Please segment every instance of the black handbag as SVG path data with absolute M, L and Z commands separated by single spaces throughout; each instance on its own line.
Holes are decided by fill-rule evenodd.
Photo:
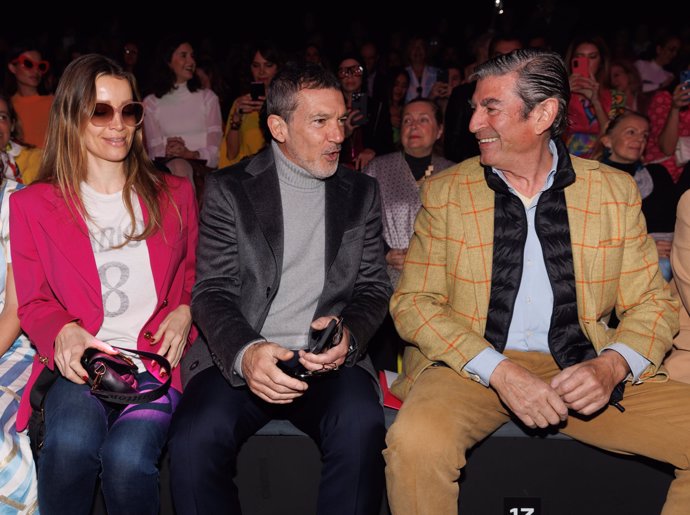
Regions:
M 171 366 L 167 359 L 155 353 L 114 347 L 113 348 L 126 351 L 151 360 L 157 363 L 166 374 L 167 380 L 155 389 L 139 392 L 136 380 L 137 367 L 130 357 L 122 353 L 112 355 L 91 347 L 86 349 L 81 359 L 81 363 L 88 375 L 88 382 L 91 387 L 91 393 L 106 402 L 118 404 L 139 404 L 154 401 L 166 393 L 171 382 Z
M 151 391 L 138 392 L 135 376 L 137 368 L 131 359 L 122 353 L 111 355 L 94 348 L 87 348 L 82 356 L 81 361 L 89 376 L 88 381 L 91 387 L 91 393 L 103 401 L 118 404 L 139 404 L 153 401 L 164 395 L 167 391 L 171 382 L 171 366 L 167 359 L 157 354 L 141 351 L 125 349 L 130 352 L 155 361 L 166 373 L 167 381 Z M 31 450 L 36 463 L 45 439 L 45 419 L 44 404 L 45 398 L 50 388 L 60 375 L 58 368 L 50 369 L 46 366 L 39 375 L 30 392 L 30 403 L 32 410 L 29 421 L 28 428 Z M 113 347 L 120 350 L 126 350 L 118 347 Z

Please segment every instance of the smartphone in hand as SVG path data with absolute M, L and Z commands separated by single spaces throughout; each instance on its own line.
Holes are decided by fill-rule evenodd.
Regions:
M 438 70 L 436 78 L 437 83 L 438 82 L 445 83 L 449 83 L 449 75 L 448 70 L 447 68 L 443 68 Z
M 572 69 L 573 73 L 590 79 L 589 62 L 589 58 L 584 56 L 573 57 L 572 64 Z
M 339 344 L 342 338 L 343 327 L 342 326 L 342 318 L 337 318 L 330 321 L 326 328 L 319 330 L 311 329 L 309 336 L 309 351 L 315 354 L 319 354 Z
M 353 111 L 358 109 L 359 113 L 356 117 L 356 121 L 351 122 L 353 126 L 359 126 L 367 124 L 367 97 L 366 93 L 360 93 L 353 93 L 352 98 L 351 107 Z
M 252 82 L 250 85 L 250 95 L 252 100 L 255 101 L 259 100 L 259 98 L 265 96 L 265 86 L 263 82 Z

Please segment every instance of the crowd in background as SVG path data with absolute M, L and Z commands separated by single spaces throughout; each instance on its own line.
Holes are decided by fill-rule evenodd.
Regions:
M 307 16 L 293 38 L 256 31 L 257 38 L 222 39 L 213 33 L 197 37 L 180 31 L 168 36 L 132 35 L 116 28 L 86 38 L 66 27 L 63 34 L 23 31 L 20 36 L 0 37 L 0 167 L 4 176 L 0 204 L 7 205 L 2 194 L 36 180 L 45 143 L 50 110 L 61 74 L 74 57 L 95 52 L 112 58 L 135 77 L 142 103 L 145 148 L 157 168 L 190 180 L 200 202 L 207 173 L 232 164 L 257 153 L 270 141 L 263 116 L 265 95 L 273 77 L 287 61 L 300 60 L 317 63 L 335 72 L 341 84 L 348 113 L 339 162 L 377 178 L 381 184 L 386 259 L 393 284 L 400 275 L 418 208 L 418 186 L 431 174 L 478 154 L 477 142 L 469 129 L 474 67 L 494 56 L 527 47 L 548 48 L 560 52 L 570 73 L 569 126 L 563 138 L 571 154 L 602 161 L 633 176 L 639 188 L 649 231 L 656 243 L 662 273 L 668 281 L 677 273 L 681 297 L 690 296 L 690 282 L 684 270 L 685 241 L 675 241 L 676 207 L 690 183 L 690 27 L 611 25 L 611 30 L 594 33 L 568 24 L 564 14 L 558 27 L 540 7 L 523 27 L 496 23 L 482 28 L 466 23 L 463 30 L 454 30 L 447 21 L 410 30 L 383 30 L 353 23 L 344 38 L 334 39 L 325 27 L 316 27 Z M 23 373 L 11 377 L 21 395 L 33 354 L 27 339 L 19 336 L 18 322 L 1 321 L 0 335 L 7 345 L 0 346 L 0 379 L 20 360 Z M 379 368 L 395 368 L 401 343 L 389 317 L 378 334 L 381 345 L 371 347 L 372 357 Z M 32 499 L 34 485 L 27 482 L 15 500 Z M 681 379 L 690 369 L 681 358 L 677 374 Z M 2 207 L 3 247 L 6 242 L 6 207 Z M 3 306 L 16 309 L 16 299 L 8 299 Z M 140 112 L 122 113 L 136 118 L 141 122 Z M 0 274 L 0 294 L 6 279 Z

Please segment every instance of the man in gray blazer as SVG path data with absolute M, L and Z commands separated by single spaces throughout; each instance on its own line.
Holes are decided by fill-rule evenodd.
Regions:
M 288 419 L 314 439 L 324 455 L 317 513 L 326 515 L 378 513 L 383 487 L 384 420 L 374 371 L 366 352 L 367 343 L 385 316 L 391 289 L 385 269 L 379 194 L 375 180 L 338 165 L 339 150 L 344 137 L 345 103 L 336 77 L 316 64 L 288 64 L 271 82 L 266 103 L 272 145 L 253 158 L 208 176 L 199 233 L 197 280 L 193 293 L 192 313 L 202 335 L 184 359 L 182 372 L 186 387 L 171 428 L 170 447 L 173 497 L 178 515 L 241 512 L 233 480 L 240 445 L 272 418 Z M 325 328 L 334 319 L 342 330 L 342 337 L 320 354 L 309 352 L 310 332 Z

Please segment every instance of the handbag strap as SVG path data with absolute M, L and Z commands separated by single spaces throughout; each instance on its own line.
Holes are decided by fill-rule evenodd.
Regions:
M 167 380 L 159 386 L 153 389 L 144 392 L 130 393 L 122 393 L 103 390 L 91 390 L 92 394 L 104 401 L 119 404 L 139 404 L 151 402 L 157 399 L 166 393 L 171 383 L 172 375 L 171 366 L 168 360 L 163 356 L 150 352 L 124 348 L 115 346 L 113 348 L 140 356 L 145 358 L 150 359 L 159 365 L 161 369 L 165 370 L 167 376 Z

